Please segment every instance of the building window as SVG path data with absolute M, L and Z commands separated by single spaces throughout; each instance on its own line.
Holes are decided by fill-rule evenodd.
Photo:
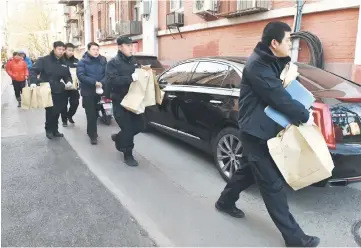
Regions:
M 183 11 L 184 9 L 183 0 L 170 0 L 170 11 L 172 12 L 179 11 Z

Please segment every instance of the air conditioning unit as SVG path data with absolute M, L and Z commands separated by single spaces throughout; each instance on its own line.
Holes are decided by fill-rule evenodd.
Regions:
M 72 44 L 75 46 L 80 46 L 81 44 L 80 39 L 76 38 L 73 38 L 72 40 Z
M 141 35 L 142 33 L 142 21 L 121 21 L 123 22 L 118 22 L 116 25 L 116 33 L 121 36 L 130 36 Z
M 257 13 L 266 11 L 270 10 L 271 6 L 271 1 L 267 0 L 237 0 L 237 11 L 238 13 L 247 14 Z
M 101 29 L 97 30 L 96 35 L 98 40 L 104 40 L 106 37 L 105 38 L 106 34 L 104 31 L 105 30 L 99 30 Z
M 82 30 L 78 29 L 73 29 L 72 31 L 72 35 L 75 39 L 76 38 L 82 37 Z
M 64 6 L 64 15 L 69 15 L 70 13 L 70 7 L 68 6 Z
M 117 35 L 115 30 L 111 29 L 113 28 L 108 28 L 110 29 L 106 32 L 106 36 L 110 38 L 115 37 Z
M 210 14 L 218 12 L 218 0 L 194 0 L 193 9 L 193 13 L 196 14 Z
M 166 20 L 166 24 L 168 28 L 172 27 L 176 27 L 176 28 L 184 26 L 184 14 L 179 12 L 173 12 L 168 14 L 167 15 Z

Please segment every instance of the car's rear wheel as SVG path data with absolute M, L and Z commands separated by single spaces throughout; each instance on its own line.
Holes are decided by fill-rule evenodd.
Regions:
M 242 156 L 242 144 L 239 137 L 239 132 L 236 128 L 230 127 L 226 127 L 219 132 L 213 142 L 213 152 L 214 160 L 216 164 L 218 170 L 223 178 L 228 182 L 237 169 L 241 167 L 240 160 Z

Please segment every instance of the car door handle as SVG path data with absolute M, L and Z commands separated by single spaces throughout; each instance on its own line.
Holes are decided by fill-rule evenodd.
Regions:
M 209 102 L 213 104 L 222 104 L 223 102 L 219 100 L 210 100 Z
M 169 99 L 173 99 L 177 97 L 176 95 L 169 94 L 168 97 Z

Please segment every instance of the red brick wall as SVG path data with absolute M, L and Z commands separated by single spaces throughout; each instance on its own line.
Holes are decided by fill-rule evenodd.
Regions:
M 349 62 L 353 63 L 355 56 L 355 49 L 359 9 L 350 9 L 348 10 L 344 10 L 328 12 L 313 14 L 309 14 L 305 16 L 302 21 L 301 30 L 306 30 L 311 32 L 318 36 L 322 43 L 326 62 L 335 62 L 340 63 Z M 300 61 L 305 61 L 308 57 L 307 48 L 304 43 L 301 47 Z
M 210 18 L 207 20 L 195 14 L 193 14 L 193 7 L 194 1 L 190 0 L 183 0 L 184 2 L 185 25 L 190 25 L 200 23 L 205 23 L 208 21 L 215 20 L 215 18 Z M 169 13 L 169 0 L 160 0 L 158 3 L 158 12 L 159 14 L 158 19 L 159 29 L 162 30 L 168 29 L 166 27 L 166 14 Z M 272 9 L 275 9 L 291 7 L 295 6 L 295 2 L 292 0 L 273 0 L 271 6 Z M 322 0 L 307 0 L 305 4 L 313 3 Z M 225 2 L 228 1 L 236 1 L 234 0 L 220 0 Z M 218 17 L 219 20 L 223 17 Z
M 257 22 L 241 24 L 233 26 L 223 27 L 193 32 L 183 33 L 183 39 L 175 32 L 175 40 L 170 36 L 165 36 L 159 37 L 159 58 L 164 61 L 176 61 L 197 56 L 223 55 L 248 56 L 252 51 L 255 45 L 260 39 L 263 28 L 270 20 Z M 303 15 L 301 30 L 307 30 L 318 36 L 323 45 L 326 63 L 353 63 L 355 47 L 357 28 L 358 9 L 344 10 Z M 308 58 L 308 48 L 301 42 L 300 60 L 305 62 Z M 281 18 L 276 20 L 284 21 L 292 26 L 293 22 L 293 16 L 286 18 Z

